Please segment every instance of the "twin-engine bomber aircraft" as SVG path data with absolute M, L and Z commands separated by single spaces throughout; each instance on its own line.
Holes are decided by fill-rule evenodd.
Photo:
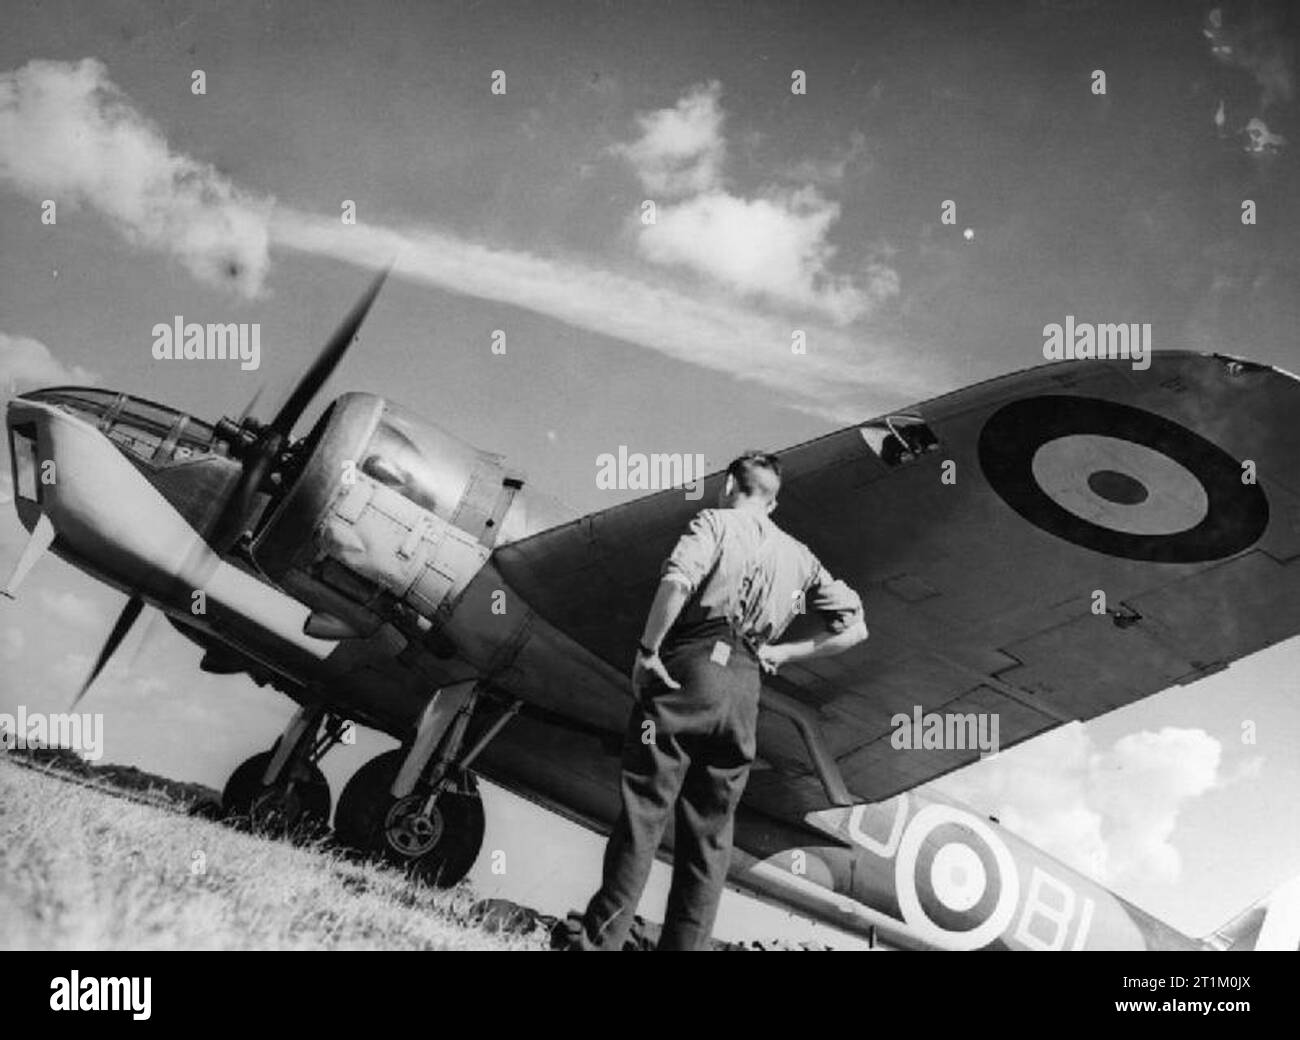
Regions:
M 780 452 L 785 473 L 778 520 L 867 599 L 872 639 L 849 653 L 766 677 L 757 763 L 738 815 L 730 883 L 755 896 L 890 947 L 964 949 L 1297 949 L 1300 887 L 1292 883 L 1204 940 L 1182 935 L 998 826 L 920 786 L 977 758 L 979 749 L 905 750 L 890 743 L 896 714 L 997 715 L 1003 747 L 1207 675 L 1300 631 L 1300 380 L 1272 368 L 1220 355 L 1163 352 L 1147 372 L 1094 360 L 1054 363 L 990 381 Z M 402 741 L 354 774 L 333 807 L 336 838 L 447 885 L 465 876 L 479 852 L 485 822 L 475 774 L 599 831 L 617 815 L 620 740 L 629 707 L 627 669 L 662 560 L 701 502 L 669 490 L 576 519 L 502 461 L 371 393 L 342 394 L 301 440 L 291 431 L 347 349 L 378 292 L 382 276 L 355 307 L 271 422 L 223 419 L 214 425 L 123 393 L 74 386 L 39 390 L 12 399 L 7 415 L 17 514 L 32 535 L 5 589 L 11 596 L 46 548 L 130 597 L 85 685 L 89 686 L 147 603 L 203 649 L 202 670 L 250 675 L 301 705 L 280 740 L 236 769 L 224 790 L 224 811 L 278 828 L 328 823 L 332 796 L 317 764 L 353 719 Z M 715 500 L 722 473 L 704 478 L 704 504 Z

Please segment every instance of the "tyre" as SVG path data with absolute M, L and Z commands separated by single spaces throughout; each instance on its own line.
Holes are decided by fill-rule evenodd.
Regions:
M 300 765 L 296 770 L 299 775 L 279 784 L 269 786 L 262 784 L 262 778 L 274 752 L 274 748 L 245 760 L 232 774 L 223 792 L 222 807 L 224 818 L 246 825 L 257 833 L 308 839 L 321 835 L 328 829 L 331 801 L 328 783 L 318 766 L 311 764 Z
M 345 787 L 339 798 L 335 820 L 335 837 L 340 843 L 409 871 L 414 876 L 435 887 L 449 887 L 460 881 L 470 870 L 481 849 L 485 826 L 484 812 L 473 773 L 459 773 L 441 796 L 427 820 L 421 813 L 425 796 L 419 790 L 398 801 L 389 792 L 407 753 L 398 749 L 379 755 L 361 767 Z

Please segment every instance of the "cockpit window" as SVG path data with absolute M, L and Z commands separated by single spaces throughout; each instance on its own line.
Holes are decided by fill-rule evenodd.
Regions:
M 117 422 L 127 422 L 145 429 L 160 431 L 164 434 L 170 430 L 181 413 L 174 409 L 127 396 L 117 416 Z
M 39 499 L 37 478 L 38 462 L 37 456 L 36 431 L 34 425 L 23 425 L 10 428 L 11 453 L 14 467 L 14 492 L 17 497 L 34 503 Z
M 886 465 L 894 467 L 913 460 L 921 455 L 939 450 L 939 443 L 934 433 L 921 417 L 910 415 L 895 415 L 861 425 L 859 431 L 869 448 L 879 456 Z
M 213 451 L 213 427 L 169 407 L 114 391 L 77 387 L 54 387 L 21 395 L 26 399 L 47 402 L 95 421 L 112 441 L 138 457 L 156 464 L 185 460 Z
M 145 459 L 152 460 L 167 436 L 177 417 L 175 412 L 128 400 L 119 411 L 107 431 L 108 438 Z
M 181 425 L 177 435 L 178 443 L 176 451 L 177 457 L 208 452 L 211 448 L 214 431 L 212 426 L 188 416 L 183 416 L 180 421 Z
M 75 387 L 56 387 L 48 389 L 33 391 L 20 395 L 25 399 L 47 402 L 95 419 L 100 418 L 112 409 L 122 395 L 113 391 Z

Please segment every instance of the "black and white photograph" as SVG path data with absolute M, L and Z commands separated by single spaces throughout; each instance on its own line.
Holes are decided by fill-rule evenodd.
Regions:
M 1109 1017 L 1251 1019 L 1251 967 L 1161 967 L 1176 953 L 1300 951 L 1300 191 L 1296 79 L 1300 10 L 1288 0 L 795 1 L 5 0 L 0 43 L 0 777 L 0 951 L 33 955 L 43 988 L 24 997 L 34 1013 L 165 1021 L 163 953 L 227 952 L 202 968 L 235 987 L 259 950 L 292 974 L 305 952 L 1123 952 L 1089 998 Z M 923 970 L 932 982 L 973 970 L 940 958 Z

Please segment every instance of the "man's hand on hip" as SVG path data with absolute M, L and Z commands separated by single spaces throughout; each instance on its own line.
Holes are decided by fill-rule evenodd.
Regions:
M 851 624 L 837 632 L 825 632 L 811 639 L 779 644 L 765 644 L 759 650 L 757 656 L 765 672 L 773 674 L 784 665 L 837 655 L 852 648 L 868 638 L 868 631 L 863 620 L 859 618 Z
M 763 671 L 768 674 L 775 674 L 782 665 L 788 660 L 789 652 L 788 645 L 763 644 L 757 652 L 757 657 Z
M 642 689 L 650 683 L 653 679 L 657 679 L 670 689 L 681 689 L 680 684 L 675 681 L 668 672 L 659 654 L 647 655 L 638 651 L 634 663 L 632 673 L 632 693 L 634 698 L 638 698 Z

